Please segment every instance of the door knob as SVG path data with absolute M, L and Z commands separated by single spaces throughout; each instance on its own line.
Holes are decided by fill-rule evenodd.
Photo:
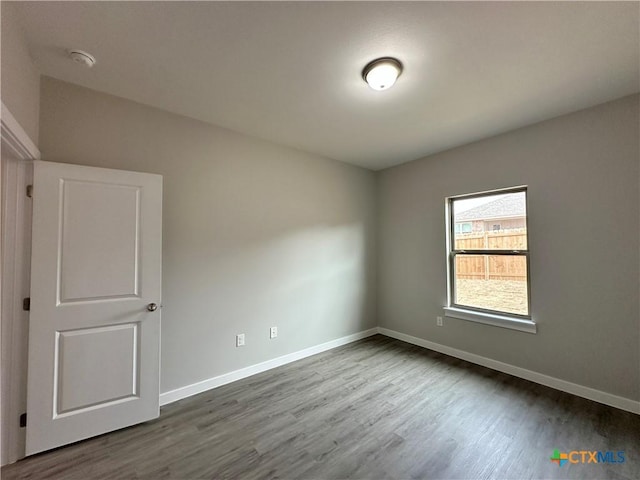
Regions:
M 158 307 L 156 303 L 149 303 L 147 306 L 147 310 L 150 312 L 152 312 L 156 311 Z

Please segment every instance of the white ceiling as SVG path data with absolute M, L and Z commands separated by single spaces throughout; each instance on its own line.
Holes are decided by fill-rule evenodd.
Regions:
M 541 3 L 349 2 L 138 2 L 26 2 L 20 6 L 29 47 L 40 73 L 286 145 L 376 170 L 639 91 L 640 3 L 545 2 Z M 391 55 L 401 60 L 406 69 L 392 90 L 372 91 L 361 79 L 361 70 L 372 58 Z M 64 53 L 69 48 L 85 49 L 97 58 L 97 65 L 90 71 L 70 61 Z

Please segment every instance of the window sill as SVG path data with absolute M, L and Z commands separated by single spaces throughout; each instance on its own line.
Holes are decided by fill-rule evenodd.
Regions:
M 448 307 L 444 307 L 445 316 L 489 325 L 521 331 L 534 334 L 537 333 L 537 328 L 536 323 L 530 320 L 504 315 L 492 314 L 473 311 L 460 308 Z

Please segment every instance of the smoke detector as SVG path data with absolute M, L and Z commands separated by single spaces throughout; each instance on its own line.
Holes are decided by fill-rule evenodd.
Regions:
M 75 49 L 73 50 L 69 50 L 68 54 L 71 59 L 75 62 L 80 64 L 88 68 L 90 68 L 94 66 L 96 62 L 95 58 L 90 54 L 84 51 Z

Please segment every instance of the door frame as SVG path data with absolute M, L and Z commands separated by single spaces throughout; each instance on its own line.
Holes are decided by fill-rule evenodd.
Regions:
M 40 151 L 3 102 L 0 119 L 2 148 L 11 153 L 11 160 L 3 158 L 2 162 L 9 161 L 16 164 L 6 179 L 2 177 L 0 168 L 0 198 L 3 198 L 3 186 L 7 186 L 7 201 L 2 203 L 2 245 L 0 249 L 0 257 L 14 259 L 10 268 L 3 268 L 0 278 L 0 288 L 2 292 L 0 303 L 1 318 L 0 341 L 3 358 L 9 362 L 2 362 L 1 374 L 3 390 L 0 400 L 2 432 L 0 439 L 0 465 L 12 463 L 25 456 L 25 431 L 19 427 L 19 416 L 26 411 L 26 394 L 27 375 L 26 364 L 21 366 L 20 358 L 26 358 L 26 350 L 28 330 L 21 307 L 22 299 L 29 296 L 29 256 L 24 254 L 24 248 L 30 248 L 30 221 L 30 203 L 26 201 L 26 186 L 31 174 L 29 168 L 32 161 L 41 158 Z M 7 334 L 2 338 L 3 329 Z

